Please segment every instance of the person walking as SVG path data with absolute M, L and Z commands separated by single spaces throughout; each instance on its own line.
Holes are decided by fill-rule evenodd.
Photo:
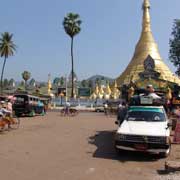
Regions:
M 104 104 L 104 111 L 105 115 L 108 115 L 108 104 L 107 100 Z
M 70 102 L 66 102 L 65 107 L 65 115 L 69 115 L 70 106 Z

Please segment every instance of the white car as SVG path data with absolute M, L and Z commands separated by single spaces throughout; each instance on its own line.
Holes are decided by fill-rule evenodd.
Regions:
M 169 155 L 171 147 L 170 132 L 170 128 L 171 124 L 170 124 L 163 106 L 130 106 L 127 111 L 127 114 L 123 122 L 120 124 L 115 136 L 115 146 L 116 150 L 144 151 L 145 152 L 155 153 L 159 153 L 161 156 L 166 157 Z M 115 123 L 118 124 L 118 121 Z

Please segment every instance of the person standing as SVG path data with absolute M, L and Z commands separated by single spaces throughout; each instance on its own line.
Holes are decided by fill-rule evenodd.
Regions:
M 104 104 L 104 109 L 105 115 L 108 115 L 108 104 L 107 100 Z
M 7 105 L 7 109 L 10 113 L 11 115 L 13 112 L 12 103 L 10 99 L 8 99 Z
M 121 105 L 120 103 L 118 110 L 118 114 L 117 119 L 119 123 L 120 126 L 124 120 L 127 113 L 128 107 L 127 109 L 127 104 L 124 102 L 123 101 Z
M 70 102 L 66 102 L 65 109 L 65 115 L 69 115 L 70 106 Z

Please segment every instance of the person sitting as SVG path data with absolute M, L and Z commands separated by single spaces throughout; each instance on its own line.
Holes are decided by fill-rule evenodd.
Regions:
M 0 108 L 0 112 L 3 113 L 4 115 L 10 115 L 12 113 L 12 109 L 10 108 L 10 104 L 8 108 L 8 103 L 6 104 L 5 101 L 1 101 L 1 108 Z M 11 109 L 10 111 L 9 109 Z M 12 107 L 12 106 L 11 106 Z M 9 109 L 8 109 L 9 108 Z
M 7 110 L 10 112 L 11 116 L 13 112 L 12 103 L 10 99 L 8 99 L 7 104 Z
M 8 126 L 9 130 L 11 127 L 12 113 L 12 104 L 10 99 L 9 101 L 8 99 L 7 104 L 3 101 L 1 101 L 0 115 L 6 119 Z
M 154 89 L 152 85 L 150 83 L 148 86 L 147 84 L 146 91 L 147 95 L 153 98 L 154 99 L 161 99 L 161 97 L 156 94 Z

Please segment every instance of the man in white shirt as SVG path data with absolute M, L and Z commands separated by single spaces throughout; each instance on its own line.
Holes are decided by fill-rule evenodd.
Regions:
M 161 99 L 161 97 L 157 95 L 154 91 L 155 91 L 152 85 L 150 84 L 151 85 L 147 85 L 146 90 L 147 90 L 148 96 L 152 97 L 154 99 Z

